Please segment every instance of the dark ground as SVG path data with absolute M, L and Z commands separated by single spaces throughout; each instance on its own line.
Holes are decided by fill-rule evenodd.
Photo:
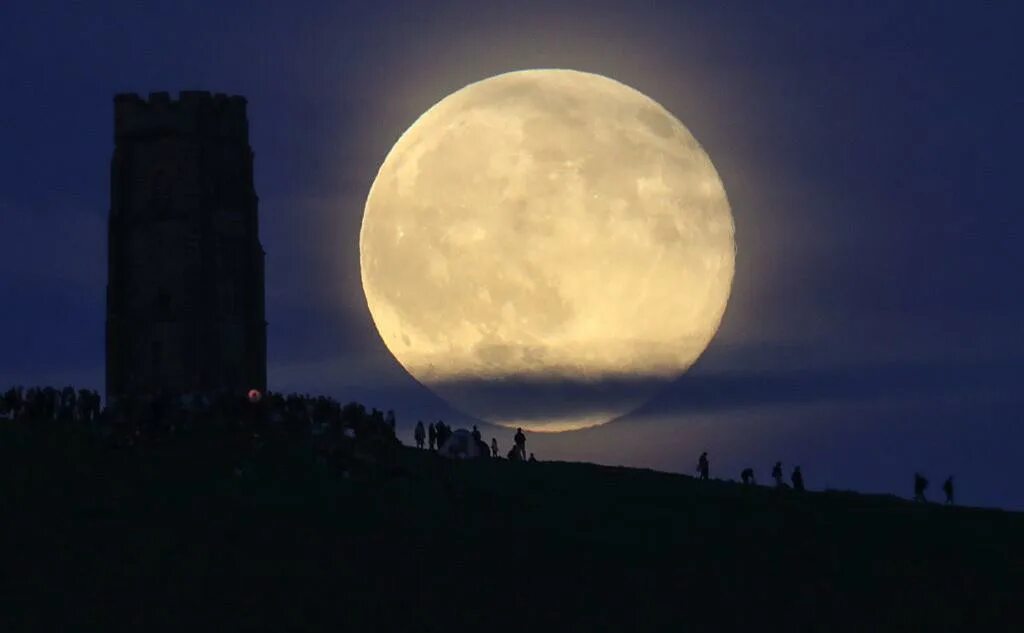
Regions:
M 309 446 L 270 443 L 254 456 L 236 461 L 217 435 L 182 437 L 121 449 L 75 429 L 39 429 L 0 420 L 0 552 L 7 588 L 0 599 L 0 630 L 91 631 L 125 630 L 410 631 L 430 630 L 619 631 L 971 631 L 1024 630 L 1024 514 L 916 504 L 890 497 L 837 492 L 795 494 L 641 470 L 568 463 L 448 462 L 405 448 L 392 465 L 356 470 L 349 479 L 310 458 Z

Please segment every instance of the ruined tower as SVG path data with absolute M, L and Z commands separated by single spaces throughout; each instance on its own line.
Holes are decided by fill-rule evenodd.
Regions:
M 249 144 L 245 98 L 188 90 L 173 101 L 167 93 L 151 93 L 147 101 L 134 94 L 118 94 L 114 100 L 114 151 L 111 169 L 111 202 L 109 222 L 106 342 L 106 384 L 108 403 L 130 396 L 146 399 L 159 394 L 243 394 L 251 388 L 266 389 L 266 327 L 264 305 L 264 252 L 258 238 L 257 198 L 253 182 L 253 153 Z

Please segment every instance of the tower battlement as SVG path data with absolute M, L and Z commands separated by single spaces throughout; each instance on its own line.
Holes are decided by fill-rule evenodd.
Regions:
M 181 91 L 175 101 L 168 92 L 153 92 L 145 99 L 134 93 L 117 94 L 114 98 L 114 121 L 115 139 L 124 138 L 157 137 L 170 135 L 201 136 L 208 138 L 217 137 L 248 143 L 247 100 L 243 97 L 203 91 Z

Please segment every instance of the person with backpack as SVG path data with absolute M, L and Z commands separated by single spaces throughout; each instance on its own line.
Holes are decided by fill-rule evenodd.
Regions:
M 914 478 L 914 501 L 926 502 L 925 491 L 927 489 L 929 482 L 924 476 L 919 473 L 915 473 Z
M 748 485 L 755 484 L 754 472 L 752 468 L 748 467 L 741 472 L 741 480 L 744 485 Z

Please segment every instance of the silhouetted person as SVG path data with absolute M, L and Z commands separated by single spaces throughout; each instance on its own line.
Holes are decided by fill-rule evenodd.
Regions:
M 433 451 L 436 447 L 437 443 L 437 430 L 433 423 L 429 423 L 428 432 L 429 450 Z
M 799 491 L 804 491 L 804 481 L 800 466 L 796 466 L 793 471 L 791 475 L 791 479 L 792 485 L 794 490 Z
M 491 447 L 491 453 L 493 458 L 499 457 L 499 450 L 496 438 L 492 438 Z
M 452 432 L 451 428 L 447 424 L 440 420 L 436 423 L 437 433 L 437 443 L 439 450 L 446 442 Z
M 697 470 L 700 480 L 709 480 L 709 461 L 707 456 L 707 452 L 704 452 L 700 455 L 696 471 Z
M 925 494 L 929 481 L 919 473 L 915 473 L 914 480 L 914 501 L 926 502 L 927 500 Z
M 523 459 L 521 455 L 519 446 L 515 445 L 508 451 L 507 458 L 510 461 L 520 461 Z
M 474 441 L 478 443 L 483 441 L 482 440 L 481 434 L 476 425 L 473 425 L 471 434 Z
M 520 459 L 525 459 L 526 453 L 525 448 L 526 442 L 526 438 L 522 428 L 518 428 L 514 438 L 515 445 L 518 450 L 520 454 Z
M 417 448 L 422 449 L 424 448 L 425 434 L 424 424 L 420 419 L 417 423 L 415 428 L 414 435 Z
M 954 488 L 953 477 L 951 474 L 945 481 L 942 487 L 944 493 L 946 498 L 946 504 L 954 504 Z
M 532 452 L 531 451 L 528 462 L 537 462 L 537 460 Z
M 774 465 L 774 466 L 771 472 L 771 477 L 775 480 L 777 488 L 781 488 L 784 486 L 783 477 L 783 472 L 781 460 Z
M 748 467 L 744 469 L 741 473 L 741 480 L 743 484 L 748 485 L 756 483 L 753 469 Z

